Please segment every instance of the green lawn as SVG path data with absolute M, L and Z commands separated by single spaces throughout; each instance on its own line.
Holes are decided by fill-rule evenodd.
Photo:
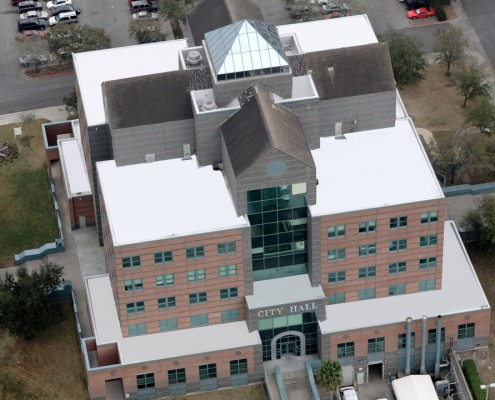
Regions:
M 19 156 L 11 162 L 0 164 L 0 267 L 14 265 L 14 255 L 26 249 L 39 247 L 45 243 L 54 241 L 59 236 L 45 160 L 43 139 L 41 129 L 41 124 L 47 122 L 45 119 L 33 122 L 31 130 L 33 136 L 29 146 L 20 143 L 19 139 L 14 139 L 13 128 L 22 124 L 0 125 L 0 144 L 17 142 Z M 28 125 L 24 124 L 23 130 L 25 136 L 29 131 Z

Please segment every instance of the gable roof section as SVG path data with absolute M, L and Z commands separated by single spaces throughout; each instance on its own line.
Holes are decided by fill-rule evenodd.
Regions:
M 249 0 L 203 0 L 198 3 L 189 13 L 187 17 L 189 27 L 195 44 L 199 46 L 204 38 L 206 33 L 244 19 L 249 19 L 263 21 L 263 17 L 259 7 Z
M 396 89 L 390 57 L 387 43 L 374 43 L 372 44 L 307 53 L 307 57 L 309 68 L 312 72 L 312 77 L 321 100 L 332 99 L 390 91 Z
M 223 27 L 205 34 L 205 40 L 212 62 L 216 75 L 227 74 L 281 67 L 288 68 L 289 64 L 279 37 L 275 25 L 268 23 L 252 20 L 243 20 Z
M 288 109 L 274 103 L 270 91 L 254 83 L 240 97 L 241 109 L 234 114 L 220 126 L 235 176 L 239 177 L 251 168 L 256 162 L 273 149 L 277 149 L 296 159 L 310 167 L 315 168 L 315 164 L 310 151 L 298 116 Z
M 192 106 L 188 88 L 189 80 L 185 71 L 172 71 L 164 73 L 135 77 L 103 83 L 103 93 L 108 125 L 113 129 L 123 128 L 189 119 L 193 118 Z

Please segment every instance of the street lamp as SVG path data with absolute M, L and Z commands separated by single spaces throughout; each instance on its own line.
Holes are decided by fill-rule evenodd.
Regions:
M 480 389 L 482 390 L 486 390 L 486 400 L 488 400 L 489 390 L 489 388 L 495 388 L 495 383 L 491 383 L 487 385 L 480 385 Z

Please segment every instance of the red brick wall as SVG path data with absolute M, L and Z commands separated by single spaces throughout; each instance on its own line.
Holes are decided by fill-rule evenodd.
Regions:
M 71 219 L 71 224 L 74 229 L 80 228 L 79 221 L 79 217 L 82 216 L 86 217 L 86 226 L 93 226 L 95 223 L 94 207 L 92 195 L 87 195 L 85 196 L 73 197 L 70 201 L 72 204 L 72 209 L 74 220 Z

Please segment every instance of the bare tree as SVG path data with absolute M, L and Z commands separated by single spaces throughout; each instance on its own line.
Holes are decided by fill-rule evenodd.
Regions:
M 489 75 L 487 69 L 484 64 L 481 63 L 473 58 L 471 58 L 464 69 L 458 72 L 454 76 L 455 82 L 459 92 L 464 97 L 463 108 L 466 108 L 467 102 L 473 100 L 477 97 L 483 96 L 487 96 L 490 94 L 491 86 L 486 81 Z
M 438 53 L 435 60 L 447 66 L 446 76 L 450 76 L 450 69 L 453 64 L 464 60 L 465 56 L 465 49 L 468 43 L 466 38 L 464 37 L 462 29 L 458 27 L 451 27 L 447 29 L 437 29 L 435 36 L 434 51 Z

